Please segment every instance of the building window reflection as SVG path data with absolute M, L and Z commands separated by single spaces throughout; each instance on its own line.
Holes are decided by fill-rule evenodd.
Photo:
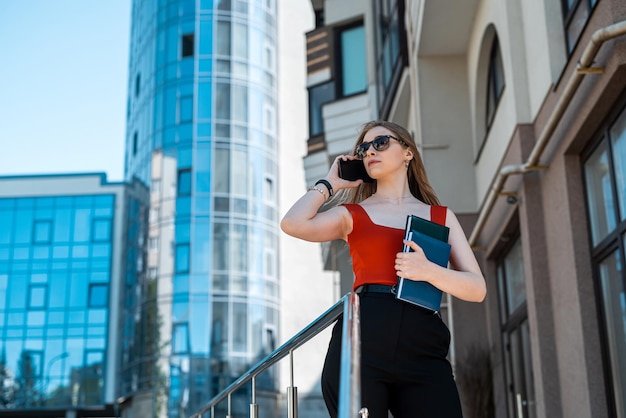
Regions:
M 190 34 L 186 34 L 182 35 L 181 42 L 181 44 L 182 58 L 191 57 L 194 55 L 194 34 L 192 33 Z
M 189 272 L 190 259 L 189 254 L 190 247 L 188 243 L 186 244 L 180 244 L 176 245 L 175 260 L 175 273 L 184 273 Z
M 92 240 L 96 242 L 103 241 L 110 241 L 111 237 L 111 221 L 108 219 L 94 219 L 92 227 L 93 232 L 92 235 Z
M 46 308 L 47 302 L 47 285 L 31 285 L 29 288 L 29 300 L 28 305 L 29 309 L 41 309 Z
M 107 305 L 107 301 L 108 285 L 102 284 L 91 284 L 89 288 L 89 307 L 104 307 Z
M 178 170 L 177 194 L 179 196 L 189 196 L 191 193 L 191 170 L 189 169 Z
M 36 221 L 33 230 L 33 242 L 38 244 L 45 243 L 49 243 L 51 240 L 52 222 L 48 220 L 44 221 Z

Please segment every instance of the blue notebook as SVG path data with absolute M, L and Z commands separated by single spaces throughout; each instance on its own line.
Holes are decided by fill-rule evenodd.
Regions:
M 415 281 L 399 277 L 396 294 L 396 298 L 417 305 L 435 312 L 439 312 L 441 304 L 442 291 L 425 281 Z M 407 239 L 416 242 L 423 249 L 427 259 L 443 267 L 447 267 L 450 255 L 451 247 L 447 242 L 438 239 L 416 230 L 407 230 Z M 435 225 L 448 229 L 447 227 L 432 223 L 429 228 Z M 407 245 L 403 251 L 412 251 Z M 407 222 L 408 227 L 410 229 L 409 222 Z

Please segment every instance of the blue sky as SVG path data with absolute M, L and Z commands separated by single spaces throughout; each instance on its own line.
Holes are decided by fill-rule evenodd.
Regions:
M 131 5 L 129 0 L 0 0 L 0 175 L 82 172 L 107 172 L 109 182 L 123 180 L 125 122 Z

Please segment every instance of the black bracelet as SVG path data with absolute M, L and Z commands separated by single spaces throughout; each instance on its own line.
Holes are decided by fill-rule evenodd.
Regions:
M 319 179 L 315 184 L 315 185 L 322 184 L 327 188 L 329 193 L 329 197 L 332 197 L 333 195 L 333 189 L 330 183 L 330 182 L 325 179 Z

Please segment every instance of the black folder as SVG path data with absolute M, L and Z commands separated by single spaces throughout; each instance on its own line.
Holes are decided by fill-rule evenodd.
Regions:
M 443 267 L 447 267 L 450 255 L 451 246 L 447 242 L 449 234 L 449 228 L 445 226 L 412 215 L 408 215 L 405 231 L 405 239 L 416 242 L 423 250 L 427 259 Z M 435 312 L 439 312 L 441 303 L 442 291 L 425 281 L 415 281 L 399 277 L 396 294 L 396 298 L 417 305 Z M 404 245 L 403 252 L 413 251 L 406 245 Z

